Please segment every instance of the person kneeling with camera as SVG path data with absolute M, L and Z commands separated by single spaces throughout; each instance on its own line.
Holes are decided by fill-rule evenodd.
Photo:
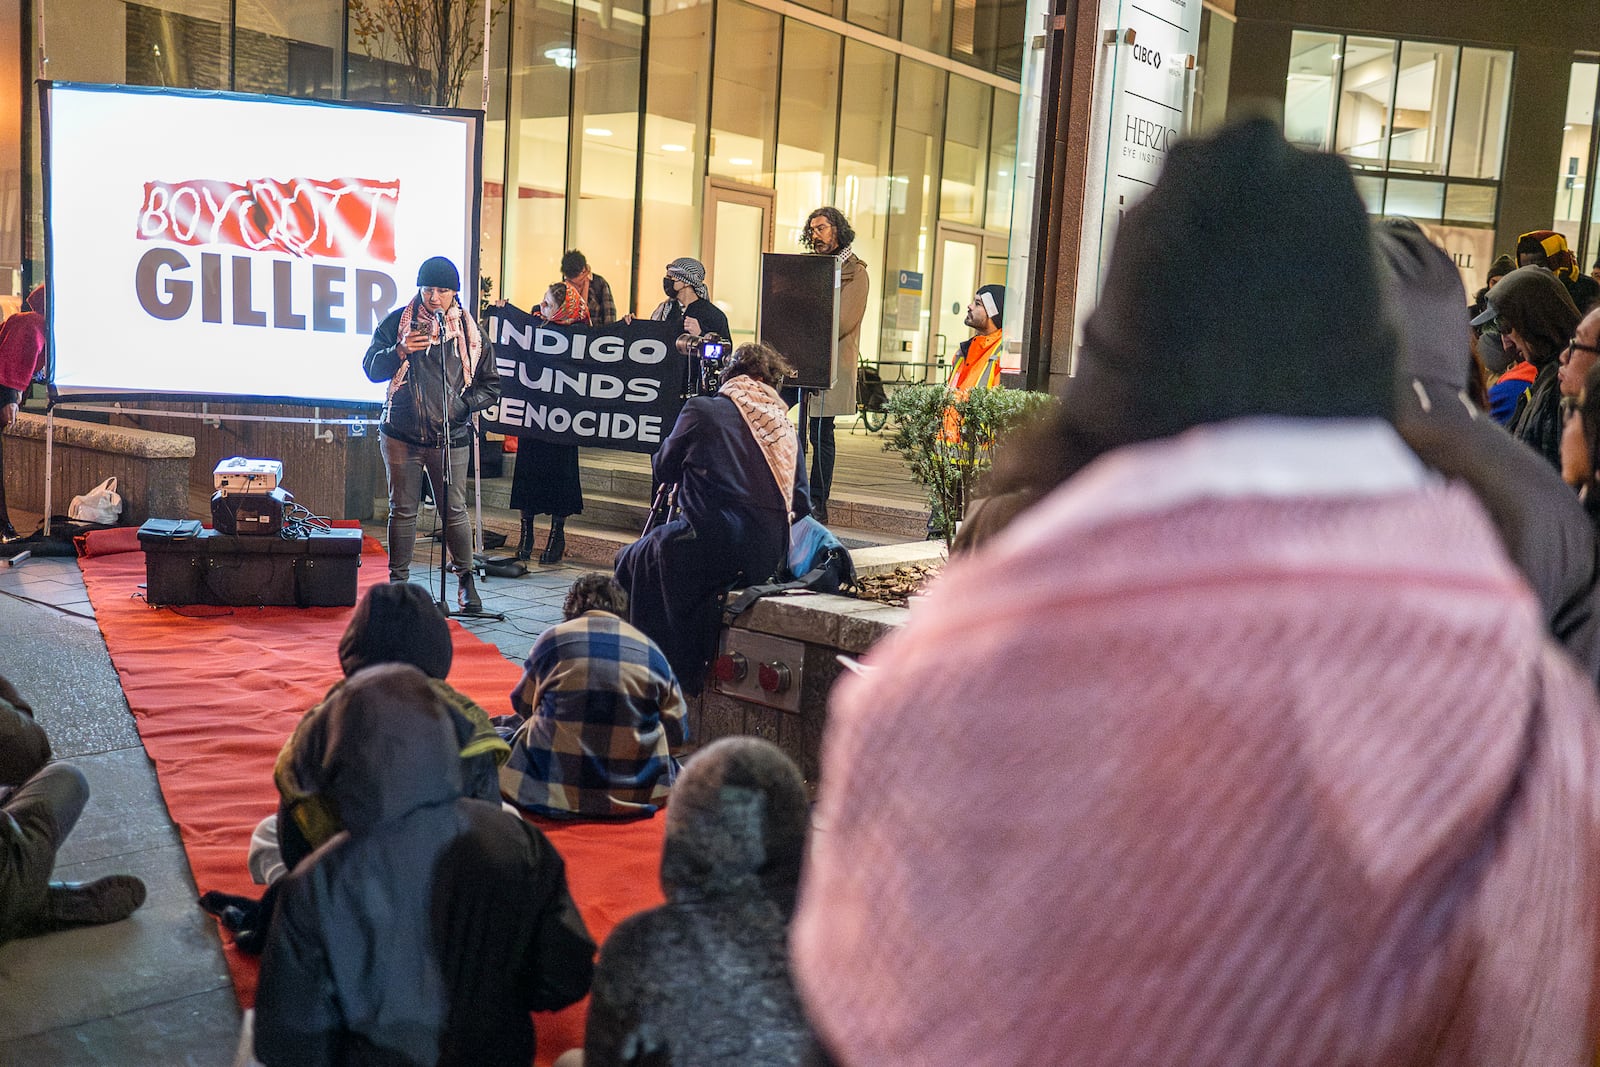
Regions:
M 689 398 L 654 461 L 654 475 L 661 485 L 676 485 L 677 517 L 652 529 L 618 555 L 615 575 L 631 601 L 630 621 L 663 649 L 686 694 L 701 692 L 707 665 L 715 651 L 721 612 L 719 597 L 731 588 L 769 580 L 785 558 L 790 524 L 810 512 L 805 473 L 800 465 L 797 439 L 776 388 L 794 369 L 769 345 L 747 342 L 737 348 L 723 370 L 723 383 L 715 395 Z

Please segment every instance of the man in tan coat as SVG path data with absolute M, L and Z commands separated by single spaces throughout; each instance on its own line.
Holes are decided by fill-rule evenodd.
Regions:
M 830 495 L 836 451 L 834 417 L 856 412 L 855 390 L 860 341 L 860 331 L 871 285 L 865 264 L 851 250 L 856 233 L 837 208 L 824 207 L 811 212 L 800 241 L 813 254 L 835 256 L 840 262 L 841 278 L 836 375 L 833 387 L 808 401 L 809 430 L 812 452 L 809 480 L 812 514 L 819 522 L 828 523 L 827 502 Z

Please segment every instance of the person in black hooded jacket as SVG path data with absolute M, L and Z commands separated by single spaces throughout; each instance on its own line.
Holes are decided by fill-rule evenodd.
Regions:
M 1499 325 L 1504 342 L 1536 368 L 1536 378 L 1519 400 L 1509 425 L 1513 435 L 1541 454 L 1555 471 L 1560 471 L 1561 397 L 1558 378 L 1560 354 L 1571 338 L 1580 317 L 1576 306 L 1556 276 L 1543 267 L 1520 267 L 1497 282 L 1486 297 L 1491 309 L 1473 320 L 1476 325 L 1488 315 Z
M 489 803 L 461 797 L 459 746 L 444 707 L 423 672 L 407 665 L 385 663 L 354 674 L 329 706 L 323 762 L 325 783 L 346 827 L 282 880 L 284 886 L 262 964 L 256 1004 L 254 1054 L 266 1067 L 337 1065 L 459 1065 L 463 1067 L 527 1067 L 536 1048 L 529 1012 L 557 1010 L 582 998 L 592 979 L 594 944 L 571 900 L 560 856 L 538 830 Z

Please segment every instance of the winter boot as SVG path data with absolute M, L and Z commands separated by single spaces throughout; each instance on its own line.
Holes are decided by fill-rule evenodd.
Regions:
M 534 545 L 534 514 L 529 512 L 523 512 L 520 523 L 519 540 L 515 555 L 516 560 L 527 561 L 531 559 Z
M 539 557 L 540 564 L 554 564 L 560 562 L 564 556 L 565 547 L 564 526 L 564 516 L 554 516 L 552 520 L 551 530 L 545 547 Z
M 461 610 L 470 613 L 482 612 L 483 604 L 475 586 L 475 579 L 470 571 L 459 576 L 458 583 L 458 605 Z

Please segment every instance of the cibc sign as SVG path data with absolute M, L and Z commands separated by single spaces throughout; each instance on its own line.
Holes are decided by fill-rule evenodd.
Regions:
M 1201 3 L 1197 0 L 1141 0 L 1137 3 L 1105 1 L 1100 6 L 1101 47 L 1097 59 L 1078 269 L 1075 336 L 1081 339 L 1082 321 L 1096 304 L 1121 216 L 1154 186 L 1172 145 L 1187 132 L 1193 119 Z

